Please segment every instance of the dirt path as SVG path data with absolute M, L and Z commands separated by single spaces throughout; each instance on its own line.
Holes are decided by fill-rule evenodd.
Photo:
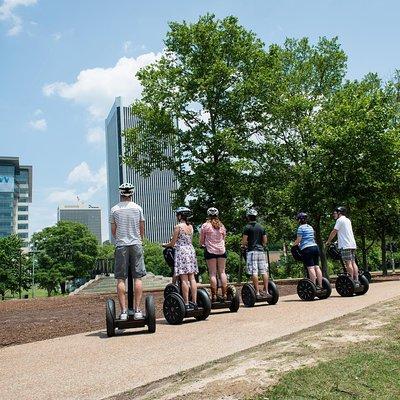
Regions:
M 142 334 L 138 332 L 107 338 L 103 330 L 15 346 L 11 346 L 0 349 L 0 365 L 13 365 L 0 373 L 0 391 L 4 400 L 17 399 L 100 399 L 140 387 L 180 373 L 182 378 L 186 376 L 186 371 L 193 368 L 201 368 L 207 362 L 216 362 L 218 367 L 220 359 L 321 323 L 395 297 L 399 295 L 400 281 L 372 285 L 367 295 L 349 298 L 342 298 L 336 295 L 326 300 L 307 303 L 298 300 L 296 295 L 283 297 L 276 306 L 260 306 L 249 309 L 241 308 L 238 313 L 228 313 L 213 315 L 206 321 L 185 323 L 180 326 L 173 326 L 160 322 L 154 335 Z M 258 366 L 251 364 L 243 370 L 249 373 L 250 369 Z M 170 395 L 172 399 L 179 394 L 179 390 Z M 289 341 L 288 352 L 293 350 Z M 229 370 L 224 365 L 223 370 Z

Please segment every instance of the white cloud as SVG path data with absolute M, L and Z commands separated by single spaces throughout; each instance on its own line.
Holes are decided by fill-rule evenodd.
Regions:
M 47 128 L 47 124 L 46 119 L 42 118 L 43 119 L 34 120 L 29 122 L 29 125 L 35 130 L 41 131 L 45 131 Z
M 52 34 L 52 36 L 55 41 L 59 41 L 62 37 L 62 34 L 59 32 Z
M 98 171 L 93 173 L 90 169 L 89 165 L 84 161 L 82 163 L 73 168 L 71 172 L 68 175 L 67 181 L 70 185 L 78 182 L 89 183 L 93 183 L 97 185 L 104 186 L 106 183 L 106 169 L 105 165 L 101 167 Z
M 43 111 L 40 109 L 36 109 L 34 113 L 35 116 L 38 116 L 43 114 Z
M 48 201 L 52 203 L 57 203 L 61 205 L 61 204 L 66 203 L 71 203 L 76 204 L 77 202 L 77 195 L 75 191 L 75 189 L 69 189 L 65 190 L 58 190 L 51 193 L 48 197 Z
M 104 137 L 105 133 L 104 134 L 104 129 L 97 127 L 93 128 L 89 128 L 88 133 L 87 131 L 86 139 L 89 144 L 101 144 L 103 143 L 105 139 Z
M 12 36 L 18 35 L 22 30 L 22 19 L 17 15 L 13 12 L 16 7 L 23 6 L 28 6 L 36 4 L 38 0 L 4 0 L 2 5 L 0 7 L 0 21 L 11 22 L 13 26 L 8 30 L 7 35 Z
M 153 52 L 141 55 L 136 58 L 130 58 L 124 57 L 120 58 L 114 67 L 106 68 L 101 67 L 83 70 L 79 73 L 75 82 L 70 84 L 63 82 L 55 82 L 48 84 L 43 87 L 43 93 L 47 96 L 57 95 L 63 98 L 71 100 L 86 107 L 92 117 L 98 120 L 104 120 L 107 115 L 110 108 L 114 101 L 115 97 L 121 96 L 129 102 L 136 98 L 140 97 L 141 91 L 141 86 L 135 75 L 138 70 L 159 58 L 161 54 L 156 54 Z
M 129 53 L 127 52 L 131 51 L 132 47 L 132 42 L 130 41 L 125 41 L 123 44 L 123 49 L 125 53 Z

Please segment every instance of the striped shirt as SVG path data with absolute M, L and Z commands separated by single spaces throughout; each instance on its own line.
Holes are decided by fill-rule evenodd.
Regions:
M 120 202 L 111 209 L 110 218 L 110 223 L 116 224 L 116 246 L 127 246 L 135 244 L 142 244 L 140 233 L 140 221 L 145 221 L 142 208 L 136 203 L 130 201 L 128 202 Z

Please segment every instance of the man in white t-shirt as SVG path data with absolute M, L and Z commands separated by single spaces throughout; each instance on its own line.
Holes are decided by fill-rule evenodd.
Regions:
M 121 310 L 120 320 L 126 320 L 128 316 L 127 312 L 125 294 L 125 282 L 127 278 L 129 265 L 131 269 L 134 282 L 134 308 L 134 319 L 143 319 L 143 315 L 140 309 L 140 305 L 142 296 L 142 283 L 141 278 L 146 275 L 143 252 L 142 241 L 144 237 L 144 221 L 143 210 L 139 205 L 132 201 L 132 197 L 134 192 L 134 186 L 129 183 L 124 183 L 119 187 L 120 197 L 120 202 L 112 207 L 110 215 L 111 230 L 116 242 L 115 255 L 115 267 L 114 275 L 117 280 L 117 292 Z
M 345 207 L 339 206 L 333 211 L 333 216 L 336 221 L 334 229 L 332 230 L 326 243 L 326 245 L 329 245 L 337 233 L 338 239 L 338 247 L 340 251 L 342 260 L 345 262 L 346 269 L 348 273 L 353 279 L 357 285 L 359 284 L 358 267 L 355 260 L 355 256 L 356 244 L 354 236 L 350 219 L 345 216 L 346 212 Z

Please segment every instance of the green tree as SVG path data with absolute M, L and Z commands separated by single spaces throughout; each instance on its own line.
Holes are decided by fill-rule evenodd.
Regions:
M 28 290 L 29 286 L 29 282 L 30 280 L 27 268 L 26 257 L 21 253 L 22 239 L 16 235 L 12 235 L 0 238 L 0 295 L 4 301 L 6 291 L 10 291 L 11 293 L 20 292 L 20 289 Z
M 65 291 L 65 281 L 79 277 L 87 277 L 91 269 L 93 269 L 98 252 L 98 247 L 96 237 L 89 231 L 87 227 L 79 223 L 68 221 L 60 221 L 54 226 L 48 227 L 33 235 L 32 240 L 37 250 L 38 267 L 36 278 L 41 287 L 45 288 L 48 292 L 49 297 L 60 285 L 63 294 Z
M 139 71 L 137 75 L 143 88 L 142 99 L 133 103 L 132 112 L 140 121 L 136 127 L 125 132 L 126 147 L 125 162 L 147 175 L 157 168 L 171 170 L 179 182 L 179 188 L 176 192 L 175 204 L 183 204 L 188 198 L 195 213 L 195 224 L 202 222 L 205 210 L 212 205 L 219 208 L 228 226 L 232 224 L 238 210 L 243 209 L 243 196 L 247 196 L 246 180 L 242 179 L 243 171 L 247 168 L 245 155 L 256 127 L 252 124 L 259 110 L 257 94 L 260 90 L 260 76 L 267 68 L 263 44 L 255 35 L 238 24 L 238 20 L 231 16 L 218 21 L 214 15 L 206 14 L 193 24 L 172 22 L 165 41 L 166 50 L 159 60 Z

